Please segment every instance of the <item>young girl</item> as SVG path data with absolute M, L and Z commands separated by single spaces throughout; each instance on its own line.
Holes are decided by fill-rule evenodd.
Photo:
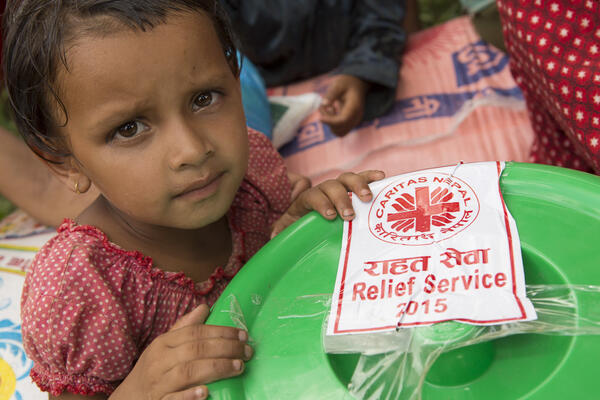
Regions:
M 246 129 L 241 103 L 236 54 L 228 30 L 214 0 L 25 0 L 9 2 L 5 19 L 4 72 L 19 128 L 30 147 L 77 193 L 84 193 L 94 186 L 102 195 L 75 220 L 67 220 L 58 228 L 58 235 L 42 247 L 27 278 L 22 297 L 23 342 L 34 364 L 30 376 L 43 389 L 64 400 L 93 394 L 98 399 L 191 399 L 207 397 L 207 382 L 240 374 L 252 353 L 245 330 L 203 324 L 209 308 L 242 265 L 275 233 L 313 208 L 327 218 L 354 216 L 347 191 L 355 191 L 363 201 L 372 198 L 367 183 L 383 177 L 381 172 L 348 173 L 302 193 L 291 203 L 291 187 L 281 159 L 262 135 Z

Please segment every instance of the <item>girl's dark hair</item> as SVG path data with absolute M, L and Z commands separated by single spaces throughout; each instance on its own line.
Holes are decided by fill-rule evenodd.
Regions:
M 3 46 L 2 69 L 17 128 L 29 146 L 37 154 L 49 161 L 57 162 L 69 154 L 60 138 L 51 133 L 58 124 L 54 120 L 55 101 L 65 115 L 64 125 L 68 120 L 67 111 L 59 97 L 55 81 L 60 61 L 68 69 L 65 50 L 67 43 L 77 35 L 85 32 L 106 35 L 119 26 L 146 31 L 164 22 L 169 14 L 179 12 L 201 12 L 208 16 L 212 21 L 231 69 L 235 76 L 239 76 L 239 67 L 234 39 L 228 19 L 217 0 L 9 0 L 3 18 Z

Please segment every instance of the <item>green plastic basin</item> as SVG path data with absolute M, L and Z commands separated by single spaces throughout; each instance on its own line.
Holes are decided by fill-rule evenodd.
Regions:
M 357 360 L 356 355 L 331 355 L 324 352 L 322 339 L 328 299 L 332 293 L 337 271 L 343 224 L 340 219 L 330 222 L 313 213 L 298 221 L 261 249 L 238 274 L 215 305 L 207 323 L 234 326 L 232 311 L 242 312 L 256 353 L 242 376 L 208 385 L 213 399 L 351 399 L 347 387 Z M 507 163 L 500 182 L 504 199 L 518 225 L 527 284 L 577 284 L 600 285 L 600 252 L 596 247 L 600 234 L 600 177 L 561 168 L 533 164 Z M 596 366 L 600 357 L 600 338 L 593 336 L 557 336 L 524 333 L 442 354 L 427 375 L 422 394 L 422 399 L 537 399 L 600 398 L 600 385 Z M 584 300 L 578 302 L 579 309 L 586 309 Z

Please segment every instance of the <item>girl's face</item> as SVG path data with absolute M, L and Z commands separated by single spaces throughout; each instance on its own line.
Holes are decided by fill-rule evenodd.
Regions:
M 227 212 L 246 171 L 248 156 L 248 140 L 241 100 L 239 82 L 230 69 L 211 21 L 207 16 L 195 12 L 169 16 L 167 22 L 145 32 L 125 28 L 107 36 L 84 36 L 71 43 L 67 54 L 68 68 L 59 72 L 57 82 L 68 117 L 67 124 L 58 133 L 66 137 L 77 168 L 93 183 L 113 206 L 137 222 L 173 228 L 196 229 L 217 221 Z

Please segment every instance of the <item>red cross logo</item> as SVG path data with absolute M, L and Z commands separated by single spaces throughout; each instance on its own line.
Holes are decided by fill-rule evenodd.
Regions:
M 372 203 L 369 212 L 368 222 L 370 234 L 385 243 L 412 246 L 426 245 L 449 238 L 468 228 L 478 218 L 480 205 L 477 194 L 467 183 L 455 176 L 435 171 L 423 171 L 399 176 L 379 191 Z
M 430 232 L 432 222 L 436 225 L 442 225 L 447 223 L 454 218 L 450 213 L 460 211 L 460 206 L 459 202 L 449 202 L 454 195 L 446 189 L 436 188 L 430 195 L 428 186 L 415 188 L 415 197 L 406 193 L 395 199 L 396 203 L 391 205 L 399 213 L 389 213 L 387 217 L 387 222 L 394 222 L 391 227 L 398 231 L 401 230 L 405 232 L 414 226 L 414 229 L 419 232 Z

